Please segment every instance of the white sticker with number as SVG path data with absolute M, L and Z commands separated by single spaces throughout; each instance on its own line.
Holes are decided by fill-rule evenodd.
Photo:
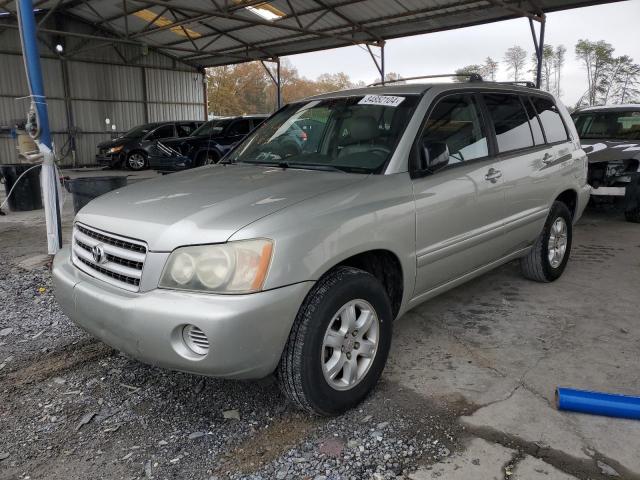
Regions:
M 374 105 L 392 107 L 396 107 L 404 101 L 405 97 L 394 96 L 384 95 L 365 95 L 357 104 L 364 105 Z

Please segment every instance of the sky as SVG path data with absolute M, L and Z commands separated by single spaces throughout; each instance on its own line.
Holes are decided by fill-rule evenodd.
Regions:
M 518 44 L 533 56 L 534 47 L 527 18 L 522 18 L 490 24 L 387 41 L 385 49 L 386 72 L 397 72 L 404 77 L 433 74 L 452 73 L 458 68 L 471 64 L 481 64 L 488 55 L 501 63 L 497 80 L 509 80 L 508 73 L 502 62 L 506 49 Z M 640 0 L 627 1 L 548 14 L 545 37 L 545 44 L 557 45 L 562 44 L 567 48 L 567 58 L 562 80 L 562 101 L 568 105 L 573 105 L 587 88 L 586 73 L 575 58 L 574 47 L 579 39 L 604 40 L 614 46 L 616 55 L 629 55 L 640 64 Z M 287 58 L 298 70 L 301 75 L 313 79 L 323 73 L 346 72 L 354 82 L 360 80 L 370 83 L 377 80 L 378 73 L 368 53 L 360 48 L 354 46 L 331 50 L 291 56 Z

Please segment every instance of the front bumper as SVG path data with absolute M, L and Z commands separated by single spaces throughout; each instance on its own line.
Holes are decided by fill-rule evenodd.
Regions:
M 297 312 L 313 282 L 306 282 L 248 295 L 218 295 L 155 289 L 142 293 L 130 293 L 94 278 L 80 271 L 71 263 L 68 245 L 55 256 L 53 267 L 53 281 L 56 298 L 64 311 L 74 323 L 109 345 L 143 362 L 165 368 L 203 375 L 242 379 L 261 378 L 273 372 L 276 368 Z M 210 344 L 209 352 L 202 357 L 191 352 L 182 341 L 182 330 L 186 324 L 196 325 L 206 334 Z
M 96 154 L 95 160 L 98 165 L 108 166 L 112 167 L 117 165 L 120 161 L 120 156 L 117 154 Z

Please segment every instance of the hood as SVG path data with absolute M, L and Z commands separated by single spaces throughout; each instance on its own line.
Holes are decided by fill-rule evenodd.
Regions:
M 106 141 L 100 142 L 97 146 L 98 149 L 105 148 L 110 148 L 115 146 L 124 144 L 132 139 L 122 136 L 115 139 L 108 140 Z
M 580 139 L 581 145 L 588 157 L 589 163 L 595 163 L 619 160 L 640 159 L 640 140 L 613 140 L 591 139 Z
M 123 236 L 146 241 L 151 251 L 170 251 L 182 245 L 224 242 L 234 233 L 243 227 L 265 216 L 307 199 L 366 179 L 367 175 L 305 170 L 243 165 L 217 165 L 194 169 L 138 183 L 106 194 L 92 201 L 77 214 L 76 220 L 96 228 Z

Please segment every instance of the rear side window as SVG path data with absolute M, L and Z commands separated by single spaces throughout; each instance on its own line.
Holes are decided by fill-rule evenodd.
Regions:
M 181 137 L 186 137 L 190 135 L 195 129 L 195 124 L 193 123 L 180 123 L 176 125 L 177 129 L 178 136 Z
M 505 94 L 485 94 L 484 99 L 495 128 L 498 149 L 501 153 L 520 149 L 534 146 L 530 125 L 529 127 L 528 117 L 518 96 Z
M 541 121 L 546 137 L 548 143 L 554 143 L 568 140 L 568 135 L 560 114 L 555 104 L 548 99 L 539 97 L 532 97 L 532 101 Z
M 545 143 L 545 141 L 541 126 L 540 121 L 532 104 L 527 97 L 523 97 L 522 101 L 525 106 L 534 139 L 535 145 L 541 145 Z
M 424 129 L 421 140 L 421 155 L 419 168 L 422 170 L 427 169 L 432 171 L 445 166 L 488 156 L 488 144 L 477 106 L 472 96 L 461 94 L 447 96 L 438 102 L 429 116 Z
M 174 128 L 173 124 L 168 124 L 162 126 L 158 128 L 152 133 L 148 139 L 151 140 L 167 138 L 174 136 Z

